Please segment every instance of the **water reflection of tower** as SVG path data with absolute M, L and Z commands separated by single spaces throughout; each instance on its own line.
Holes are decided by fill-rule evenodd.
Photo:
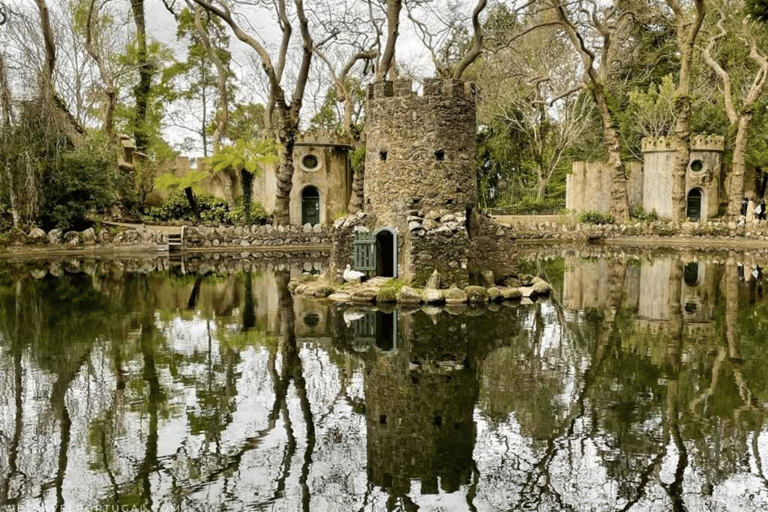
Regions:
M 389 489 L 391 494 L 400 495 L 408 493 L 411 479 L 420 479 L 422 495 L 438 493 L 438 484 L 447 492 L 457 491 L 460 485 L 469 482 L 475 438 L 473 411 L 478 394 L 478 382 L 475 365 L 471 363 L 465 350 L 445 349 L 436 352 L 426 340 L 405 340 L 396 350 L 389 352 L 376 350 L 366 362 L 365 390 L 368 444 L 369 477 L 370 483 Z
M 424 312 L 397 316 L 379 311 L 367 313 L 348 329 L 347 345 L 365 359 L 364 383 L 366 406 L 368 477 L 371 484 L 385 489 L 393 498 L 409 494 L 412 481 L 419 480 L 421 494 L 458 491 L 461 485 L 470 483 L 474 466 L 472 457 L 476 435 L 473 413 L 479 392 L 478 364 L 496 345 L 496 340 L 509 339 L 515 329 L 504 322 L 490 322 L 484 317 L 452 317 L 444 312 L 435 325 Z

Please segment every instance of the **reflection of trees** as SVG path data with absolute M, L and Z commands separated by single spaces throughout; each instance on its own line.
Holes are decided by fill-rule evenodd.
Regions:
M 712 338 L 702 338 L 703 329 L 695 325 L 689 328 L 682 306 L 682 262 L 673 258 L 666 283 L 659 286 L 669 290 L 659 331 L 637 331 L 637 314 L 625 297 L 627 286 L 620 278 L 628 273 L 618 260 L 602 266 L 601 310 L 564 312 L 554 296 L 549 303 L 551 315 L 542 322 L 543 304 L 531 306 L 524 324 L 528 327 L 510 346 L 494 353 L 484 365 L 485 388 L 481 393 L 481 403 L 491 422 L 488 437 L 499 444 L 510 442 L 506 414 L 512 412 L 533 452 L 529 457 L 509 453 L 510 465 L 494 467 L 493 471 L 517 473 L 516 496 L 511 508 L 547 503 L 558 509 L 574 509 L 573 497 L 588 492 L 578 480 L 581 463 L 590 450 L 599 452 L 599 463 L 614 486 L 622 511 L 665 496 L 668 505 L 652 504 L 676 510 L 686 509 L 689 487 L 703 477 L 706 481 L 697 485 L 706 493 L 738 471 L 745 471 L 744 454 L 751 452 L 758 462 L 757 436 L 763 416 L 753 378 L 765 379 L 754 360 L 767 362 L 765 354 L 750 351 L 751 358 L 744 358 L 744 347 L 759 347 L 760 335 L 750 335 L 749 343 L 744 344 L 744 323 L 738 320 L 754 313 L 740 308 L 736 297 L 738 282 L 734 263 L 725 277 L 726 293 L 719 296 L 725 306 L 725 318 L 715 315 L 715 322 L 722 321 L 721 347 L 712 351 Z M 574 387 L 576 391 L 565 400 L 546 402 Z M 688 290 L 716 299 L 717 289 Z M 506 477 L 490 475 L 484 475 L 489 482 L 502 482 Z M 755 332 L 766 333 L 768 325 L 755 325 Z M 661 481 L 662 462 L 669 471 Z M 586 482 L 598 492 L 599 482 Z M 747 431 L 754 430 L 749 448 Z M 542 324 L 547 326 L 548 332 L 542 337 Z M 712 287 L 719 280 L 712 278 L 708 282 Z M 706 269 L 717 274 L 717 266 Z M 500 396 L 508 405 L 500 407 Z

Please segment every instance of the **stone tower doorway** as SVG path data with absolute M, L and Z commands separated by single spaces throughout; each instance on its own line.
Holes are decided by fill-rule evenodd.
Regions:
M 376 275 L 386 277 L 397 277 L 397 263 L 398 259 L 397 248 L 397 233 L 391 228 L 385 227 L 376 231 L 375 236 L 376 266 Z
M 301 221 L 302 225 L 308 223 L 312 225 L 320 224 L 320 196 L 317 188 L 313 186 L 306 186 L 302 192 L 302 206 Z
M 702 205 L 702 191 L 698 188 L 694 188 L 688 193 L 687 202 L 686 217 L 692 221 L 697 222 L 701 219 Z

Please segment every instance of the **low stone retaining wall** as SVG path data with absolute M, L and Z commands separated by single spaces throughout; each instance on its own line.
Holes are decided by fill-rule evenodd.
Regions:
M 207 249 L 230 249 L 253 250 L 301 248 L 308 247 L 330 247 L 332 236 L 330 227 L 318 225 L 312 226 L 255 226 L 221 226 L 217 227 L 199 226 L 181 226 L 183 246 L 185 250 Z M 27 234 L 17 230 L 12 232 L 6 244 L 6 250 L 30 250 L 45 249 L 53 251 L 62 250 L 80 250 L 84 248 L 122 250 L 149 250 L 169 244 L 169 233 L 142 226 L 135 228 L 116 227 L 90 228 L 81 232 L 73 231 L 64 233 L 57 228 L 47 233 L 38 228 L 32 228 Z
M 182 228 L 182 238 L 185 248 L 193 249 L 198 248 L 256 248 L 284 246 L 330 246 L 332 238 L 332 229 L 328 226 L 307 224 L 303 226 L 274 226 L 270 225 L 256 226 L 228 226 L 212 227 L 198 226 L 192 227 L 186 226 Z
M 640 222 L 617 225 L 596 225 L 580 224 L 566 221 L 558 222 L 498 224 L 497 236 L 510 237 L 520 240 L 548 240 L 581 241 L 603 239 L 609 242 L 614 239 L 633 239 L 657 242 L 667 240 L 694 240 L 710 241 L 747 240 L 768 242 L 768 225 L 765 221 L 749 223 L 723 222 L 677 223 L 666 221 L 654 221 Z

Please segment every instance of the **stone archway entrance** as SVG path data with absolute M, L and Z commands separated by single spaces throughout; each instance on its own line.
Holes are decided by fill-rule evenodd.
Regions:
M 686 217 L 690 220 L 694 222 L 701 220 L 702 208 L 702 194 L 701 189 L 695 188 L 690 190 L 687 197 Z
M 312 225 L 320 224 L 320 197 L 318 189 L 313 186 L 307 186 L 302 191 L 302 200 L 301 221 L 302 225 L 308 223 Z
M 397 250 L 397 234 L 392 228 L 381 228 L 375 232 L 376 273 L 377 276 L 390 277 L 397 277 L 397 263 L 398 259 Z

